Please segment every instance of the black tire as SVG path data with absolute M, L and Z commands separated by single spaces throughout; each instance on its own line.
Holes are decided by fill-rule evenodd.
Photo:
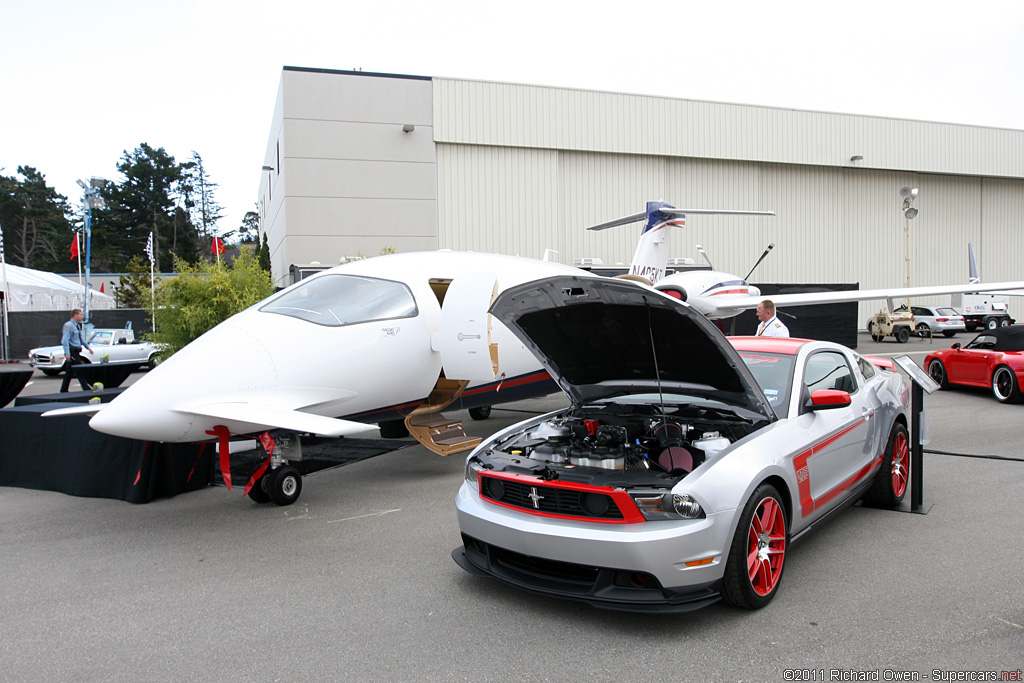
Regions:
M 784 558 L 789 542 L 786 512 L 781 496 L 775 488 L 768 484 L 762 484 L 755 491 L 744 507 L 731 544 L 723 581 L 722 596 L 726 602 L 733 606 L 746 609 L 758 609 L 768 604 L 778 591 L 784 567 Z M 759 554 L 754 570 L 748 569 L 748 558 L 755 551 Z
M 991 330 L 995 329 L 999 326 L 999 322 L 997 318 L 993 317 L 988 317 L 983 320 L 983 324 L 984 328 Z
M 273 470 L 269 487 L 269 494 L 272 501 L 276 504 L 282 506 L 290 505 L 298 499 L 302 488 L 302 478 L 297 468 L 289 465 Z
M 150 355 L 147 361 L 147 369 L 152 370 L 161 363 L 163 359 L 158 352 Z
M 898 343 L 905 343 L 909 340 L 910 334 L 909 328 L 905 326 L 901 326 L 895 330 L 895 335 Z
M 1001 365 L 996 368 L 993 374 L 991 383 L 994 396 L 1002 403 L 1018 403 L 1021 399 L 1021 391 L 1014 371 L 1006 365 Z
M 947 373 L 943 363 L 937 358 L 930 362 L 927 369 L 930 377 L 943 389 L 949 389 L 949 382 Z
M 62 369 L 46 369 L 40 368 L 44 375 L 53 377 L 61 375 Z
M 930 336 L 930 327 L 925 323 L 919 323 L 916 327 L 916 334 L 920 337 L 924 338 Z
M 874 342 L 879 342 L 883 339 L 881 335 L 876 334 L 874 324 L 870 321 L 868 325 L 868 330 L 870 334 L 871 338 Z
M 952 337 L 956 335 L 956 331 L 950 330 L 945 330 L 947 331 L 943 331 L 943 335 L 948 338 Z
M 900 422 L 893 425 L 883 456 L 882 462 L 871 487 L 863 499 L 866 504 L 878 507 L 895 507 L 901 503 L 907 491 L 909 482 L 910 444 L 906 428 Z
M 1002 327 L 1007 327 L 1011 326 L 1011 321 L 1007 318 L 1001 318 L 999 321 L 999 326 Z
M 383 421 L 378 423 L 378 427 L 382 438 L 402 438 L 407 437 L 409 433 L 403 420 L 391 420 L 389 421 Z
M 481 407 L 471 408 L 468 411 L 471 418 L 478 421 L 488 419 L 492 410 L 492 406 L 479 406 Z
M 271 482 L 273 471 L 268 469 L 261 477 L 254 482 L 253 486 L 250 490 L 248 495 L 250 499 L 257 503 L 261 504 L 270 502 L 271 498 L 270 494 L 268 490 Z

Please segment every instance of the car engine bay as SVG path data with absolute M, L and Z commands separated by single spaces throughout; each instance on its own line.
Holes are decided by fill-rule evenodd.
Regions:
M 524 430 L 493 441 L 478 451 L 475 458 L 484 469 L 534 474 L 547 478 L 605 485 L 666 485 L 680 480 L 703 463 L 762 426 L 765 422 L 748 419 L 726 409 L 687 405 L 662 407 L 646 403 L 638 404 L 607 403 L 589 405 L 564 411 Z

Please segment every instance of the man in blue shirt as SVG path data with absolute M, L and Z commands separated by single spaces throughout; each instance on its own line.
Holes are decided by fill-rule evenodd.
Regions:
M 62 393 L 67 393 L 73 373 L 71 369 L 73 365 L 89 363 L 87 359 L 82 359 L 81 352 L 83 348 L 92 351 L 85 340 L 82 329 L 83 311 L 77 308 L 72 310 L 70 319 L 63 324 L 61 341 L 65 357 L 65 363 L 64 368 L 65 374 L 60 391 Z M 90 389 L 88 383 L 80 379 L 83 390 Z

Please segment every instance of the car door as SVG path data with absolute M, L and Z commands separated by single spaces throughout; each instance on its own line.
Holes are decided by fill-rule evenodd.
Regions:
M 993 336 L 984 333 L 979 335 L 965 346 L 949 356 L 949 365 L 948 372 L 949 380 L 955 383 L 967 383 L 988 386 L 988 370 L 990 359 L 998 353 L 993 350 L 997 339 Z
M 820 516 L 843 501 L 847 492 L 870 471 L 873 454 L 871 446 L 874 411 L 864 399 L 858 375 L 854 372 L 846 356 L 838 351 L 819 351 L 808 356 L 803 366 L 798 389 L 798 405 L 793 407 L 800 413 L 795 421 L 804 440 L 803 448 L 794 456 L 793 465 L 798 483 L 801 515 L 807 519 Z M 846 407 L 813 411 L 805 407 L 812 393 L 821 389 L 846 391 L 851 394 L 852 404 Z

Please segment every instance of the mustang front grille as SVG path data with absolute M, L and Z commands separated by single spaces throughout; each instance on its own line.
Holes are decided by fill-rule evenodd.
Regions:
M 489 476 L 481 476 L 481 493 L 484 497 L 507 506 L 537 513 L 614 521 L 624 521 L 624 514 L 610 495 L 592 491 L 584 491 L 527 483 Z

